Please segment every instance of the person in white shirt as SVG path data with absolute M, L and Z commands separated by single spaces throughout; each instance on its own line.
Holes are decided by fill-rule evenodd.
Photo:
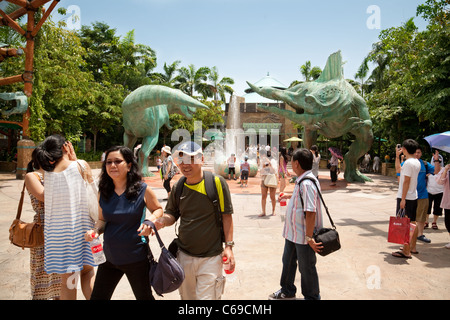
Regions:
M 321 251 L 323 247 L 322 243 L 316 243 L 313 237 L 314 231 L 323 228 L 322 209 L 319 193 L 320 189 L 320 185 L 311 170 L 313 161 L 313 156 L 310 150 L 306 149 L 298 149 L 294 154 L 291 162 L 293 170 L 298 177 L 292 195 L 286 194 L 281 197 L 283 199 L 290 199 L 286 212 L 286 217 L 283 232 L 283 236 L 285 239 L 285 245 L 282 259 L 283 267 L 280 281 L 281 289 L 268 296 L 270 300 L 295 299 L 297 289 L 294 283 L 297 266 L 301 276 L 301 292 L 306 300 L 316 300 L 320 299 L 319 281 L 316 266 L 316 253 Z M 305 176 L 314 179 L 315 183 L 310 180 L 301 181 Z
M 411 223 L 415 224 L 416 219 L 417 201 L 417 180 L 421 167 L 419 160 L 415 158 L 415 153 L 419 145 L 414 139 L 406 139 L 401 146 L 401 152 L 405 155 L 406 160 L 401 168 L 400 174 L 399 187 L 397 195 L 397 204 L 396 213 L 404 209 L 405 213 L 405 216 L 409 217 Z M 411 252 L 416 252 L 416 241 L 418 228 L 415 228 L 414 234 L 413 234 L 409 243 L 404 243 L 402 250 L 391 253 L 394 257 L 405 258 L 411 258 Z M 400 166 L 400 161 L 398 156 L 396 158 L 396 168 Z M 397 155 L 400 154 L 400 150 L 397 149 Z
M 234 153 L 232 153 L 230 157 L 227 159 L 228 167 L 228 177 L 229 181 L 231 178 L 231 174 L 233 175 L 233 179 L 236 180 L 235 166 L 236 158 Z

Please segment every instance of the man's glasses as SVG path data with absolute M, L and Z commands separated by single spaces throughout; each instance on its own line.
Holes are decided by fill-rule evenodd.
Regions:
M 115 166 L 116 166 L 120 165 L 124 160 L 121 160 L 117 159 L 118 160 L 107 160 L 106 162 L 106 166 L 111 166 L 114 162 Z

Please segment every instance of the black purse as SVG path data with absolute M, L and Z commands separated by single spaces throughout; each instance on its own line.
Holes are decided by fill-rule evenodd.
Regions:
M 341 245 L 338 232 L 337 231 L 333 221 L 330 215 L 327 207 L 324 201 L 321 193 L 314 179 L 309 177 L 304 177 L 299 181 L 299 185 L 304 180 L 309 180 L 313 181 L 314 185 L 315 185 L 321 200 L 324 206 L 332 227 L 333 228 L 323 228 L 314 232 L 313 237 L 316 243 L 322 242 L 323 248 L 318 254 L 322 256 L 325 256 L 340 249 Z M 302 208 L 304 208 L 303 204 L 303 200 L 300 194 L 300 199 L 302 203 Z
M 162 296 L 163 294 L 171 292 L 179 288 L 184 280 L 185 276 L 184 270 L 177 260 L 165 247 L 153 222 L 145 219 L 143 223 L 151 227 L 154 231 L 160 246 L 161 252 L 158 261 L 155 261 L 150 249 L 149 252 L 150 269 L 149 274 L 150 284 L 158 295 Z

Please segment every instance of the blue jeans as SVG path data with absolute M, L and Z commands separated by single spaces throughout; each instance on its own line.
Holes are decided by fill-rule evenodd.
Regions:
M 295 296 L 297 289 L 294 284 L 297 266 L 298 261 L 298 268 L 301 275 L 301 285 L 302 293 L 306 301 L 307 300 L 320 300 L 319 285 L 318 276 L 316 268 L 316 256 L 314 250 L 308 245 L 303 245 L 294 243 L 286 239 L 282 261 L 283 263 L 283 268 L 280 283 L 282 292 L 289 296 Z

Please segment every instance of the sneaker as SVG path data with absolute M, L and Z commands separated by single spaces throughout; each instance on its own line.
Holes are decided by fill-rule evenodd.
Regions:
M 417 237 L 417 240 L 419 240 L 426 243 L 431 243 L 431 240 L 425 237 L 425 235 L 420 235 L 422 236 Z
M 281 292 L 281 289 L 276 292 L 269 295 L 269 300 L 291 300 L 295 299 L 295 295 L 293 296 L 288 296 L 285 294 Z
M 445 245 L 445 248 L 450 249 L 450 243 L 449 243 Z

